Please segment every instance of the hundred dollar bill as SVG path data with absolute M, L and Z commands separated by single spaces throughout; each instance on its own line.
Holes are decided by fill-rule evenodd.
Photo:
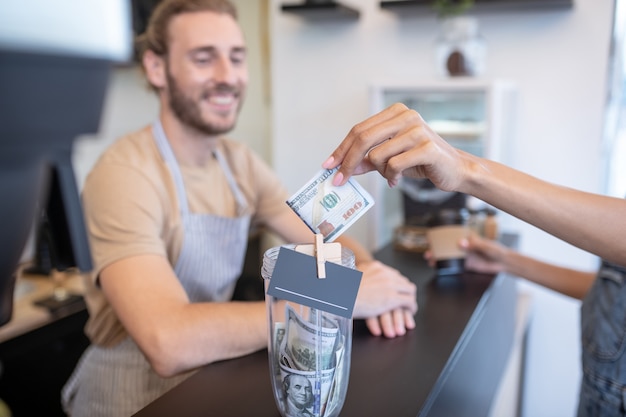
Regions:
M 309 371 L 313 371 L 317 369 L 329 369 L 335 367 L 335 352 L 341 335 L 337 327 L 331 328 L 327 328 L 307 322 L 301 317 L 289 306 L 287 306 L 287 321 L 286 330 L 283 340 L 283 349 L 290 362 L 300 370 Z
M 335 375 L 335 369 L 324 370 L 320 372 L 310 371 L 303 371 L 292 369 L 281 364 L 281 378 L 284 384 L 287 377 L 299 376 L 303 377 L 308 383 L 312 398 L 310 398 L 306 408 L 308 412 L 315 416 L 323 416 L 326 408 L 330 406 L 335 409 L 334 404 L 328 404 L 329 396 Z M 296 417 L 307 414 L 296 413 L 291 413 L 287 404 L 283 404 L 283 409 L 287 417 Z M 333 402 L 338 401 L 334 397 Z
M 348 229 L 351 225 L 374 205 L 374 201 L 371 195 L 354 179 L 350 178 L 347 183 L 339 187 L 333 185 L 332 180 L 338 168 L 330 170 L 324 168 L 319 172 L 306 184 L 286 201 L 289 206 L 305 223 L 315 233 L 321 233 L 324 237 L 324 242 L 331 242 Z

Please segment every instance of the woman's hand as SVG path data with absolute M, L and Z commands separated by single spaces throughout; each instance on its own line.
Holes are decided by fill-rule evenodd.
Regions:
M 466 251 L 465 267 L 467 270 L 484 273 L 496 273 L 503 272 L 505 268 L 505 260 L 510 249 L 495 240 L 488 239 L 472 234 L 467 239 L 463 239 L 460 243 L 460 247 Z
M 461 239 L 458 243 L 460 248 L 465 251 L 465 269 L 471 271 L 483 273 L 496 273 L 503 272 L 505 268 L 505 262 L 507 255 L 510 250 L 499 242 L 481 237 L 473 233 L 466 238 Z M 430 266 L 434 266 L 435 262 L 430 251 L 426 251 L 424 255 Z
M 439 188 L 446 191 L 457 191 L 463 182 L 467 167 L 476 162 L 472 156 L 451 146 L 431 129 L 417 112 L 400 103 L 396 103 L 379 113 L 354 126 L 344 140 L 323 164 L 324 168 L 331 169 L 341 165 L 333 181 L 333 185 L 342 185 L 352 176 L 376 170 L 387 179 L 390 186 L 397 185 L 401 176 L 420 178 L 428 178 Z

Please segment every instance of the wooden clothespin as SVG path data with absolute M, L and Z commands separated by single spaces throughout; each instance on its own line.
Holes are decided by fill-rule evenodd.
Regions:
M 317 274 L 318 278 L 322 279 L 326 278 L 325 264 L 324 247 L 323 234 L 315 234 L 315 253 L 317 264 Z
M 317 277 L 321 279 L 327 278 L 325 268 L 326 262 L 331 262 L 340 265 L 342 264 L 342 248 L 340 243 L 336 242 L 328 243 L 324 243 L 322 234 L 316 234 L 313 244 L 300 244 L 295 246 L 295 251 L 311 256 L 316 257 Z

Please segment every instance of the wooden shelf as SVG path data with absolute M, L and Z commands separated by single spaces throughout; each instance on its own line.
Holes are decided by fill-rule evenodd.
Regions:
M 529 11 L 556 10 L 560 10 L 569 9 L 573 7 L 574 0 L 475 0 L 475 4 L 470 11 L 470 13 L 474 12 L 507 11 L 518 11 L 525 10 Z M 432 0 L 386 0 L 380 2 L 380 8 L 399 13 L 414 12 L 421 14 L 436 14 L 432 7 Z
M 280 7 L 283 12 L 296 14 L 308 20 L 356 20 L 359 18 L 360 14 L 359 10 L 353 8 L 334 1 L 330 1 L 326 2 L 308 2 L 296 4 L 284 4 Z

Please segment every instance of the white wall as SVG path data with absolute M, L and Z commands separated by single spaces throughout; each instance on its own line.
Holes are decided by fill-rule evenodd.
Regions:
M 343 0 L 362 12 L 358 21 L 310 23 L 297 16 L 280 12 L 281 0 L 272 0 L 272 37 L 273 159 L 275 168 L 293 193 L 319 169 L 320 165 L 353 125 L 368 116 L 368 85 L 381 79 L 414 80 L 436 77 L 432 46 L 438 30 L 434 15 L 402 17 L 380 8 L 375 0 Z M 541 178 L 560 184 L 594 192 L 601 192 L 601 142 L 608 53 L 614 1 L 576 0 L 573 9 L 547 12 L 523 11 L 477 14 L 489 49 L 486 78 L 506 78 L 517 83 L 519 90 L 517 143 L 513 144 L 513 166 Z M 578 303 L 530 285 L 524 285 L 534 296 L 534 314 L 530 331 L 524 416 L 537 417 L 573 416 L 576 405 L 580 369 L 579 356 Z M 595 258 L 559 241 L 532 227 L 518 223 L 514 225 L 522 237 L 520 250 L 531 255 L 568 266 L 588 269 L 595 268 Z

